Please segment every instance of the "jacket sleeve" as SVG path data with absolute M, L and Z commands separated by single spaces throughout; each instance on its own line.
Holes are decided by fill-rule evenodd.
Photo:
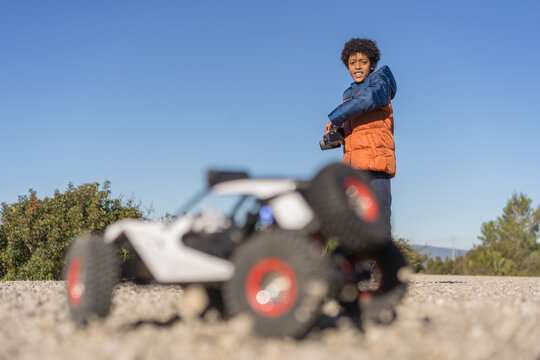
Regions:
M 366 86 L 362 87 L 350 98 L 333 110 L 329 115 L 329 119 L 334 125 L 339 126 L 348 118 L 352 116 L 358 116 L 382 107 L 386 106 L 394 96 L 396 91 L 396 85 L 394 77 L 387 66 L 385 66 L 375 73 L 374 73 Z

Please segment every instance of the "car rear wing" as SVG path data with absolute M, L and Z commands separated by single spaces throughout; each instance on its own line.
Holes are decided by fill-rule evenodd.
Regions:
M 207 182 L 209 188 L 219 183 L 232 180 L 246 179 L 250 177 L 247 172 L 237 171 L 228 171 L 212 170 L 208 170 L 207 175 Z

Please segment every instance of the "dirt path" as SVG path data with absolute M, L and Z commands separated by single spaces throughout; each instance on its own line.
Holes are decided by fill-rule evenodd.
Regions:
M 70 322 L 65 302 L 65 291 L 63 282 L 14 282 L 0 283 L 0 359 L 225 359 L 229 360 L 258 359 L 511 359 L 540 359 L 540 278 L 429 276 L 416 275 L 412 279 L 407 296 L 398 309 L 398 320 L 389 326 L 367 324 L 363 332 L 345 323 L 336 328 L 314 331 L 304 340 L 278 339 L 262 339 L 251 336 L 248 319 L 240 318 L 225 322 L 210 318 L 205 321 L 188 319 L 182 314 L 183 289 L 179 287 L 167 286 L 149 286 L 145 287 L 123 284 L 115 290 L 114 309 L 106 321 L 92 324 L 84 329 L 78 329 Z

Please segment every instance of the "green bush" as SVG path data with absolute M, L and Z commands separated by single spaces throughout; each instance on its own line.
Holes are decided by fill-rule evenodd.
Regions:
M 404 256 L 408 264 L 413 270 L 416 273 L 424 270 L 424 265 L 428 260 L 428 255 L 424 255 L 420 254 L 419 250 L 413 249 L 410 245 L 408 239 L 398 238 L 393 238 L 395 245 L 399 248 L 401 252 Z
M 61 278 L 61 271 L 66 250 L 75 235 L 85 232 L 102 231 L 110 224 L 119 219 L 131 217 L 141 217 L 140 204 L 135 204 L 133 200 L 111 199 L 110 183 L 106 181 L 101 188 L 99 183 L 84 184 L 76 187 L 70 184 L 65 192 L 61 194 L 57 189 L 53 197 L 40 200 L 36 197 L 36 192 L 31 189 L 27 195 L 19 196 L 18 202 L 13 204 L 2 203 L 0 223 L 0 279 L 4 281 L 9 280 L 56 280 Z

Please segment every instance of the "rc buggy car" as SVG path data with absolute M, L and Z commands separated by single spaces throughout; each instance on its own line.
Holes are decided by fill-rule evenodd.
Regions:
M 109 313 L 114 286 L 123 278 L 142 283 L 178 284 L 183 285 L 198 284 L 204 286 L 214 307 L 220 310 L 225 318 L 246 312 L 252 316 L 256 333 L 261 335 L 302 337 L 321 319 L 323 306 L 338 304 L 339 313 L 359 319 L 369 318 L 378 321 L 387 321 L 393 317 L 395 306 L 404 295 L 406 288 L 406 263 L 401 253 L 388 238 L 389 230 L 367 174 L 336 162 L 325 167 L 313 179 L 253 178 L 242 172 L 208 171 L 208 185 L 202 196 L 198 196 L 173 220 L 167 223 L 156 221 L 125 219 L 109 225 L 103 234 L 90 234 L 77 236 L 68 250 L 65 271 L 68 303 L 72 319 L 81 326 L 94 317 L 104 317 Z M 216 198 L 221 207 L 210 209 L 200 206 L 209 198 Z M 129 253 L 129 259 L 120 261 L 119 252 Z

